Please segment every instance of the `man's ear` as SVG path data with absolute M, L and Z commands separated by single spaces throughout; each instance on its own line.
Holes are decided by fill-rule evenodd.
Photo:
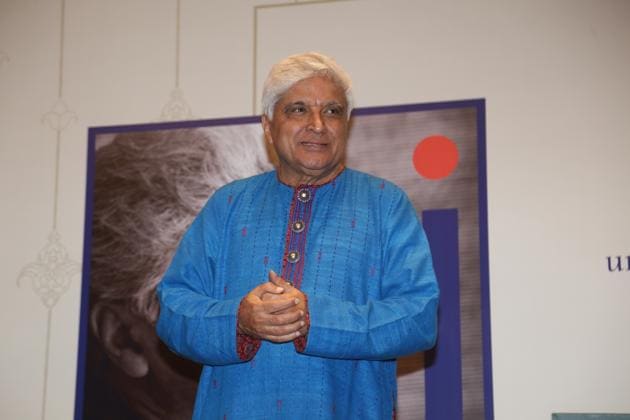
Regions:
M 266 141 L 269 145 L 273 144 L 273 139 L 271 135 L 270 124 L 271 123 L 266 115 L 263 115 L 261 118 L 262 127 L 263 127 L 264 136 Z
M 133 378 L 141 378 L 147 375 L 149 371 L 149 363 L 143 352 L 143 345 L 141 337 L 134 332 L 142 327 L 135 325 L 133 321 L 141 322 L 130 315 L 127 308 L 122 305 L 98 302 L 93 305 L 90 314 L 90 326 L 94 335 L 100 343 L 107 357 L 126 374 Z
M 269 160 L 274 166 L 278 166 L 278 157 L 275 148 L 273 144 L 273 140 L 271 135 L 270 122 L 266 115 L 263 115 L 261 119 L 264 135 L 265 140 L 264 144 L 267 155 Z

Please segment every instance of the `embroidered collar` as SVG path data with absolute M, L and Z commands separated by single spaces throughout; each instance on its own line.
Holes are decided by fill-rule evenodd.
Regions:
M 278 175 L 278 171 L 276 169 L 275 174 L 277 181 L 281 184 L 291 188 L 292 189 L 305 189 L 303 188 L 315 189 L 334 183 L 345 170 L 345 165 L 342 165 L 337 171 L 332 178 L 323 183 L 319 184 L 300 184 L 296 186 L 286 183 L 281 180 Z

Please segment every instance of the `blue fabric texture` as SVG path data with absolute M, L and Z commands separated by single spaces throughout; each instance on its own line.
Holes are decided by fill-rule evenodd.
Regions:
M 295 188 L 279 183 L 275 171 L 227 184 L 213 195 L 184 236 L 171 264 L 158 288 L 161 309 L 157 327 L 158 335 L 174 352 L 204 365 L 196 398 L 194 419 L 390 419 L 396 408 L 396 357 L 433 347 L 436 338 L 438 290 L 427 240 L 413 207 L 404 192 L 390 182 L 346 168 L 333 181 L 318 187 L 314 195 L 305 244 L 301 289 L 308 297 L 310 324 L 306 348 L 300 354 L 292 343 L 276 344 L 264 341 L 253 359 L 243 362 L 236 351 L 237 312 L 240 301 L 250 290 L 267 280 L 269 269 L 281 274 L 289 219 Z

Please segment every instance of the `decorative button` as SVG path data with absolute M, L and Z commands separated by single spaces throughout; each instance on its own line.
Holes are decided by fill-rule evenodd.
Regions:
M 298 195 L 297 196 L 298 200 L 304 203 L 310 201 L 311 197 L 311 192 L 307 189 L 302 189 L 298 191 Z
M 292 225 L 291 228 L 293 232 L 298 233 L 302 232 L 305 228 L 305 226 L 304 222 L 297 220 L 299 221 L 295 221 Z
M 300 257 L 300 256 L 299 252 L 295 251 L 290 251 L 287 255 L 287 260 L 291 263 L 295 263 L 299 261 Z

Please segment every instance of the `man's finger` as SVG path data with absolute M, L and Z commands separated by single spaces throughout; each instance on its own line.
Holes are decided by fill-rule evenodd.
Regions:
M 283 288 L 289 285 L 283 278 L 279 276 L 272 270 L 270 270 L 268 275 L 269 281 L 279 287 L 283 287 Z
M 265 282 L 255 287 L 250 293 L 258 297 L 258 298 L 262 298 L 265 293 L 280 294 L 286 290 L 282 287 L 274 284 L 270 282 Z
M 305 320 L 304 311 L 295 308 L 292 310 L 288 310 L 280 312 L 274 314 L 264 313 L 265 312 L 256 314 L 253 320 L 253 325 L 255 325 L 259 328 L 263 328 L 266 326 L 279 326 L 288 325 L 300 320 Z
M 260 337 L 268 341 L 276 343 L 282 343 L 289 342 L 300 336 L 302 334 L 299 332 L 295 332 L 285 335 L 278 336 L 274 335 L 264 335 Z
M 272 315 L 266 314 L 260 318 L 261 324 L 273 326 L 277 326 L 288 325 L 304 319 L 304 312 L 300 310 L 295 310 L 291 311 L 285 312 L 278 314 L 274 314 Z
M 296 298 L 291 298 L 287 299 L 279 298 L 280 299 L 265 300 L 262 302 L 262 306 L 265 312 L 271 314 L 285 310 L 296 306 L 300 304 L 300 299 Z
M 280 337 L 284 338 L 291 337 L 290 340 L 303 334 L 300 331 L 305 325 L 304 321 L 297 321 L 291 324 L 279 326 L 266 326 L 260 330 L 260 335 L 264 337 Z

